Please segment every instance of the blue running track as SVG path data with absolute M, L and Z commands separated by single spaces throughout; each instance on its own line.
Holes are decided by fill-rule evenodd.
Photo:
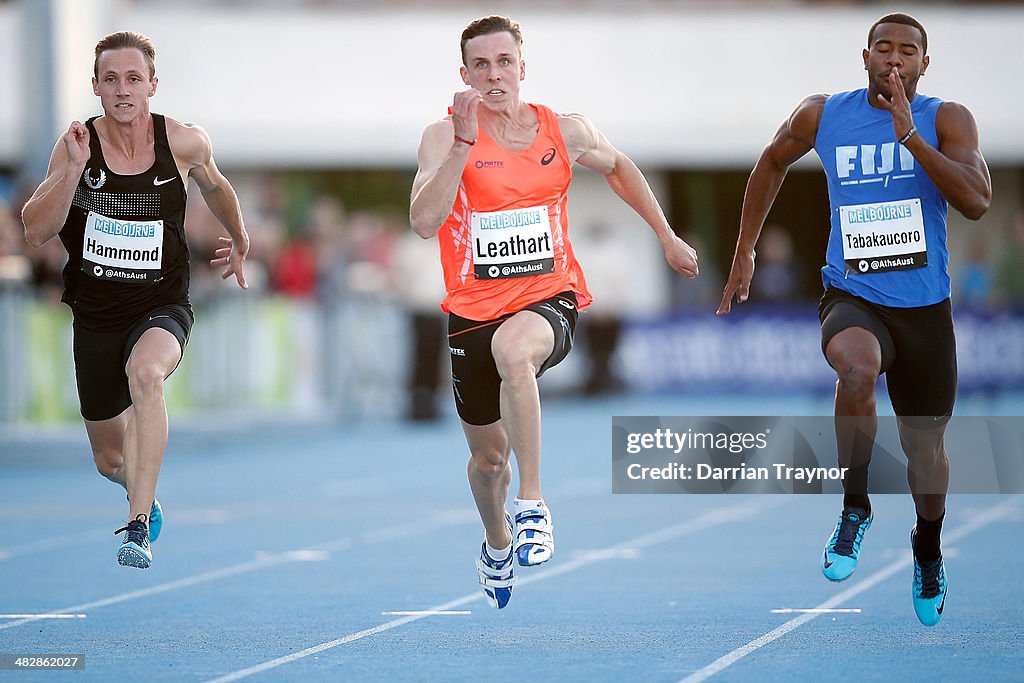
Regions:
M 545 401 L 543 471 L 545 496 L 554 514 L 558 549 L 553 562 L 523 570 L 509 606 L 500 612 L 487 607 L 477 586 L 474 563 L 482 534 L 465 478 L 466 449 L 455 417 L 425 427 L 394 423 L 288 424 L 209 428 L 172 416 L 172 436 L 158 491 L 166 519 L 149 571 L 117 566 L 118 529 L 128 511 L 122 492 L 94 472 L 83 431 L 0 435 L 0 654 L 85 654 L 86 669 L 75 672 L 0 671 L 0 680 L 153 681 L 600 681 L 983 680 L 987 683 L 1024 680 L 1024 584 L 1017 572 L 1024 562 L 1024 496 L 952 496 L 943 531 L 950 588 L 943 620 L 934 628 L 921 627 L 913 613 L 908 535 L 915 518 L 910 496 L 875 496 L 875 521 L 864 543 L 858 568 L 850 580 L 833 585 L 822 577 L 818 561 L 841 504 L 838 496 L 614 495 L 610 493 L 611 415 L 830 414 L 828 398 L 625 397 L 584 403 Z M 950 453 L 954 465 L 971 454 Z M 1020 413 L 1019 403 L 996 408 Z

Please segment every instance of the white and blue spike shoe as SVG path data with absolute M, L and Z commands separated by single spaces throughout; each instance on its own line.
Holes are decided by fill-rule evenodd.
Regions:
M 548 561 L 553 557 L 555 547 L 553 535 L 553 525 L 549 508 L 542 501 L 537 507 L 520 511 L 515 515 L 514 550 L 518 563 L 522 566 L 536 566 Z
M 510 548 L 508 556 L 501 560 L 495 560 L 487 554 L 486 539 L 476 560 L 476 564 L 480 586 L 489 604 L 496 609 L 502 609 L 508 604 L 515 584 L 514 567 L 514 551 Z M 505 517 L 510 533 L 513 528 L 512 518 L 506 512 Z

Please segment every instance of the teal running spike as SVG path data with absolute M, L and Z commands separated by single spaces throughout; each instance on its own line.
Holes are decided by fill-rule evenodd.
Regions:
M 866 511 L 859 508 L 844 508 L 834 531 L 823 551 L 821 568 L 824 576 L 831 581 L 842 581 L 848 578 L 856 568 L 862 541 L 865 533 L 873 521 L 873 515 L 866 516 Z
M 135 520 L 128 522 L 126 526 L 114 532 L 115 534 L 125 532 L 125 536 L 118 552 L 118 563 L 123 566 L 145 569 L 151 565 L 152 559 L 148 530 L 146 524 L 146 515 L 140 513 Z
M 150 543 L 154 543 L 159 536 L 162 529 L 163 516 L 162 512 L 162 508 L 158 500 L 154 498 L 149 516 L 149 537 Z
M 913 562 L 914 572 L 912 591 L 913 603 L 916 615 L 921 623 L 926 626 L 935 626 L 942 617 L 947 590 L 947 581 L 941 556 L 935 561 L 919 561 L 915 555 Z M 911 531 L 911 545 L 913 549 L 916 532 L 916 525 Z

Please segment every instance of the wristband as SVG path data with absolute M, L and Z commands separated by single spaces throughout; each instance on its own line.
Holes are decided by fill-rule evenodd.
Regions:
M 917 133 L 916 126 L 912 126 L 908 132 L 903 138 L 899 140 L 899 144 L 903 145 L 913 136 Z
M 468 140 L 457 135 L 455 135 L 454 138 L 455 141 L 464 143 L 469 146 L 475 145 L 476 140 Z

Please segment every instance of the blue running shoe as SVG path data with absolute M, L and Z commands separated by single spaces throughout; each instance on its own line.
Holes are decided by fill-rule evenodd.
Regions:
M 125 532 L 125 536 L 118 552 L 118 563 L 123 566 L 145 569 L 151 565 L 152 559 L 148 530 L 146 524 L 146 515 L 140 513 L 135 520 L 128 522 L 126 526 L 114 532 L 115 534 Z
M 150 543 L 155 542 L 159 536 L 162 529 L 162 520 L 163 522 L 162 508 L 158 500 L 154 498 L 149 516 L 149 525 Z M 126 496 L 126 500 L 130 501 L 130 497 Z
M 514 551 L 510 548 L 508 556 L 501 560 L 495 560 L 488 555 L 485 540 L 479 556 L 476 561 L 479 583 L 489 604 L 498 609 L 502 609 L 508 604 L 515 584 L 514 567 Z M 505 519 L 511 534 L 513 526 L 512 518 L 506 512 Z
M 919 621 L 926 626 L 935 626 L 941 618 L 947 591 L 947 581 L 941 556 L 935 561 L 919 561 L 915 556 L 913 561 L 914 567 L 914 573 L 912 593 L 914 609 Z M 916 532 L 916 526 L 911 533 L 911 544 L 913 549 Z
M 822 558 L 822 572 L 827 579 L 836 582 L 846 580 L 856 569 L 861 544 L 865 533 L 873 521 L 873 515 L 865 516 L 865 510 L 858 508 L 844 508 L 832 536 L 826 544 Z
M 162 528 L 163 517 L 162 512 L 162 508 L 158 500 L 154 498 L 149 516 L 149 537 L 150 543 L 154 543 L 159 536 Z
M 546 562 L 552 558 L 555 548 L 553 534 L 553 526 L 550 511 L 542 501 L 537 508 L 522 510 L 515 515 L 514 549 L 518 562 L 521 566 L 535 566 Z

